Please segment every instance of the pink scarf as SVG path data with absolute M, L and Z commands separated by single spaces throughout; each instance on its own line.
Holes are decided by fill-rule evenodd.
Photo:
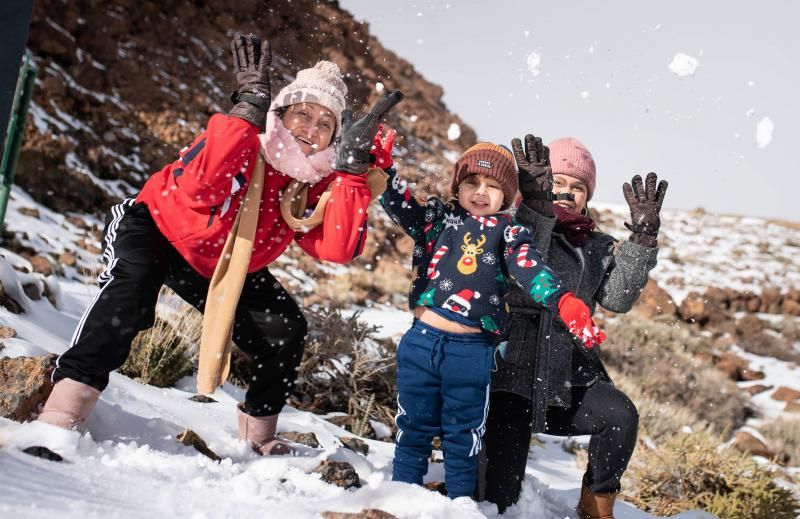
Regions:
M 332 172 L 332 164 L 335 154 L 334 146 L 330 146 L 309 156 L 305 155 L 297 142 L 283 124 L 281 119 L 272 110 L 267 113 L 266 132 L 259 135 L 262 153 L 268 163 L 276 170 L 290 177 L 306 183 L 313 184 L 317 183 Z

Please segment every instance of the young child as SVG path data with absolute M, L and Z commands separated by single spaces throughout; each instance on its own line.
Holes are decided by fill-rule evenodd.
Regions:
M 503 298 L 510 282 L 519 286 L 534 300 L 559 316 L 584 347 L 590 348 L 604 339 L 604 334 L 594 326 L 588 307 L 579 299 L 565 289 L 557 275 L 544 265 L 525 228 L 515 224 L 509 215 L 499 213 L 510 206 L 518 189 L 518 176 L 513 156 L 506 148 L 490 143 L 479 143 L 467 150 L 455 164 L 452 188 L 455 199 L 446 203 L 435 197 L 422 204 L 413 197 L 408 186 L 389 164 L 389 186 L 380 201 L 389 215 L 415 242 L 413 253 L 413 280 L 409 303 L 415 317 L 413 326 L 403 337 L 397 349 L 398 428 L 392 480 L 420 484 L 427 470 L 433 436 L 441 435 L 445 458 L 446 487 L 449 497 L 469 502 L 475 488 L 477 458 L 488 412 L 489 387 L 496 345 L 500 340 L 509 317 Z M 385 142 L 377 146 L 379 157 L 378 164 L 387 163 Z

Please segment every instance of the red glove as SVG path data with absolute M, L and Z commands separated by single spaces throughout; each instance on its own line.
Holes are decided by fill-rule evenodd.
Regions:
M 599 345 L 604 341 L 606 337 L 605 333 L 596 326 L 591 316 L 591 311 L 585 303 L 571 292 L 567 292 L 560 299 L 558 303 L 558 314 L 560 318 L 567 326 L 570 332 L 584 344 L 587 348 L 591 348 L 595 345 Z
M 369 152 L 376 158 L 370 164 L 384 170 L 393 166 L 392 149 L 396 133 L 395 129 L 387 128 L 384 134 L 384 125 L 380 125 L 377 132 L 374 137 L 372 146 Z

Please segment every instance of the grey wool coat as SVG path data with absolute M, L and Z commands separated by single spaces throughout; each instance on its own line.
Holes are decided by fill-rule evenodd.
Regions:
M 510 307 L 509 334 L 505 355 L 492 379 L 492 391 L 510 391 L 533 401 L 533 430 L 540 433 L 544 430 L 546 410 L 549 406 L 571 407 L 571 387 L 576 386 L 588 386 L 599 380 L 611 381 L 601 361 L 599 347 L 587 349 L 571 335 L 563 323 L 519 289 L 514 289 L 505 298 Z M 613 236 L 594 231 L 585 246 L 579 248 L 571 245 L 564 236 L 553 231 L 557 219 L 545 217 L 521 204 L 516 216 L 517 221 L 529 229 L 546 264 L 559 274 L 566 286 L 586 303 L 593 313 L 597 304 L 613 312 L 622 313 L 629 311 L 646 285 L 649 271 L 656 266 L 657 248 L 645 247 L 629 241 L 622 243 L 615 252 Z

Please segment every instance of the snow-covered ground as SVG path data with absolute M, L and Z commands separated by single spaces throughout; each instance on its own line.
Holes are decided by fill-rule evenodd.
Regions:
M 288 407 L 280 414 L 279 431 L 314 432 L 322 446 L 318 450 L 298 445 L 299 456 L 260 458 L 236 437 L 235 402 L 243 398 L 240 388 L 226 384 L 216 394 L 217 403 L 203 404 L 188 400 L 194 393 L 194 379 L 186 378 L 176 388 L 162 389 L 140 384 L 115 372 L 87 424 L 88 431 L 84 436 L 35 422 L 22 424 L 0 417 L 0 517 L 19 518 L 159 517 L 216 518 L 254 516 L 303 518 L 318 517 L 324 511 L 355 512 L 365 508 L 379 508 L 400 517 L 438 518 L 463 517 L 463 510 L 443 496 L 416 486 L 390 482 L 393 445 L 382 441 L 365 440 L 371 449 L 365 457 L 343 447 L 338 437 L 353 435 L 316 415 Z M 45 282 L 41 275 L 20 273 L 11 266 L 28 267 L 27 259 L 0 248 L 0 278 L 7 293 L 23 304 L 25 313 L 16 316 L 0 306 L 0 325 L 15 328 L 18 337 L 4 340 L 0 358 L 63 352 L 82 312 L 97 289 L 83 282 L 82 269 L 96 267 L 98 259 L 81 250 L 76 267 L 65 269 L 65 276 L 46 280 L 57 297 L 59 311 L 46 300 L 32 301 L 23 292 L 22 283 Z M 532 448 L 521 500 L 502 517 L 574 518 L 581 473 L 574 456 L 562 447 L 563 439 L 542 436 L 543 445 Z M 75 243 L 85 238 L 84 232 L 14 188 L 7 220 L 8 230 L 27 233 L 22 242 L 52 254 L 76 250 Z M 362 488 L 348 491 L 326 483 L 310 471 L 325 459 L 352 463 L 362 482 Z M 383 335 L 397 337 L 410 324 L 407 314 L 377 305 L 361 315 L 382 326 Z M 176 441 L 175 436 L 187 427 L 197 432 L 222 459 L 218 464 Z M 31 445 L 44 445 L 65 456 L 62 464 L 27 455 L 20 450 Z M 654 517 L 620 501 L 615 510 L 620 519 L 642 519 Z M 432 464 L 426 480 L 443 480 L 442 464 Z M 488 517 L 497 516 L 496 506 L 481 502 L 480 509 Z M 709 514 L 693 511 L 675 516 L 684 519 L 707 518 Z M 38 219 L 20 213 L 20 207 L 39 210 Z M 279 267 L 292 276 L 290 261 Z M 314 281 L 298 276 L 299 285 Z
M 783 291 L 800 288 L 800 270 L 797 259 L 800 254 L 800 228 L 792 228 L 761 218 L 707 213 L 703 211 L 665 210 L 661 213 L 662 227 L 659 238 L 660 247 L 657 266 L 650 274 L 678 305 L 691 290 L 703 294 L 709 287 L 729 288 L 760 294 L 764 286 L 778 287 Z M 601 225 L 601 230 L 621 239 L 626 239 L 629 234 L 622 223 L 630 220 L 629 208 L 624 204 L 613 204 L 593 202 L 591 207 L 609 215 L 613 225 Z

